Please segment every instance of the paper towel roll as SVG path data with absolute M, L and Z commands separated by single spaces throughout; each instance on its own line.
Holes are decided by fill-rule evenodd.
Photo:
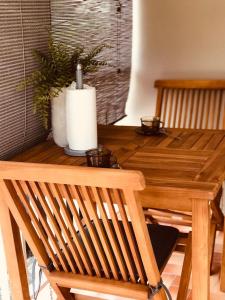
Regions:
M 95 88 L 84 85 L 84 89 L 76 89 L 75 83 L 68 88 L 67 87 L 66 98 L 66 105 L 67 137 L 68 143 L 71 150 L 81 151 L 85 151 L 89 149 L 97 147 L 97 131 L 96 108 L 96 92 Z
M 53 139 L 56 144 L 61 147 L 64 147 L 68 145 L 66 130 L 66 88 L 63 88 L 62 90 L 57 97 L 54 97 L 51 102 L 51 113 L 52 129 Z

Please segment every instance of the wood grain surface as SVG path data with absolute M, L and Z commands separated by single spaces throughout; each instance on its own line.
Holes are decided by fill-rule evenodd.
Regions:
M 135 132 L 136 127 L 101 126 L 98 130 L 99 143 L 110 149 L 117 158 L 119 163 L 123 169 L 140 170 L 144 175 L 148 190 L 147 195 L 150 190 L 155 197 L 162 196 L 165 190 L 169 199 L 176 189 L 178 198 L 182 198 L 199 197 L 213 200 L 218 190 L 225 175 L 225 164 L 221 163 L 225 155 L 225 131 L 221 130 L 203 130 L 181 129 L 168 129 L 165 134 L 157 136 L 144 136 Z M 65 155 L 63 149 L 57 146 L 51 141 L 46 141 L 14 157 L 12 160 L 18 161 L 70 165 L 86 166 L 86 157 L 73 157 Z M 145 197 L 146 190 L 142 193 Z
M 146 181 L 146 186 L 145 190 L 136 192 L 140 198 L 143 207 L 170 209 L 192 212 L 192 228 L 193 232 L 192 247 L 192 267 L 193 265 L 192 278 L 193 285 L 192 296 L 193 300 L 209 300 L 209 261 L 210 255 L 209 251 L 210 221 L 210 205 L 215 198 L 222 185 L 225 175 L 225 130 L 177 129 L 170 129 L 166 130 L 166 134 L 162 134 L 157 136 L 146 136 L 138 134 L 135 127 L 102 126 L 98 128 L 99 144 L 103 145 L 113 151 L 122 169 L 138 170 L 143 173 Z M 86 166 L 86 161 L 85 157 L 72 157 L 65 155 L 63 149 L 58 147 L 51 141 L 47 141 L 32 148 L 13 158 L 14 161 L 18 161 L 68 165 Z M 108 179 L 110 182 L 110 175 Z

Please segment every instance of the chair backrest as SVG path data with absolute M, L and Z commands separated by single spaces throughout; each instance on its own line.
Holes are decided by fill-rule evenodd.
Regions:
M 205 129 L 225 129 L 225 80 L 156 80 L 154 86 L 158 89 L 157 98 L 156 111 L 155 115 L 160 117 L 160 119 L 166 124 L 163 126 L 170 128 L 182 128 Z
M 137 171 L 102 169 L 68 166 L 11 162 L 0 162 L 0 176 L 1 200 L 6 202 L 10 210 L 40 265 L 45 267 L 54 266 L 55 270 L 62 272 L 86 275 L 102 278 L 108 278 L 146 285 L 149 283 L 154 286 L 159 282 L 160 277 L 140 202 L 135 198 L 135 191 L 143 190 L 145 186 L 143 174 Z

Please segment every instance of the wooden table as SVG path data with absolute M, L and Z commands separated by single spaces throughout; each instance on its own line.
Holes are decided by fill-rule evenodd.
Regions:
M 193 283 L 192 286 L 193 289 L 192 300 L 205 300 L 209 299 L 209 246 L 210 224 L 210 202 L 213 201 L 219 190 L 225 177 L 225 131 L 207 130 L 190 130 L 172 129 L 168 131 L 168 136 L 163 135 L 146 137 L 135 132 L 135 127 L 103 126 L 98 130 L 99 143 L 112 150 L 117 157 L 120 164 L 124 169 L 137 169 L 142 171 L 146 179 L 147 187 L 144 191 L 139 194 L 144 207 L 173 209 L 192 212 L 193 239 L 192 246 Z M 77 165 L 85 165 L 85 158 L 81 157 L 71 157 L 64 155 L 63 150 L 55 145 L 52 141 L 46 141 L 17 156 L 12 160 L 21 161 L 47 163 Z

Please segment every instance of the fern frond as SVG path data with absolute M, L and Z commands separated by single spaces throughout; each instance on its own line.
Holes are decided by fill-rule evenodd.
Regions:
M 49 31 L 48 46 L 47 53 L 36 49 L 33 50 L 33 56 L 38 65 L 38 69 L 34 70 L 28 77 L 19 84 L 18 89 L 23 89 L 28 85 L 32 86 L 34 90 L 33 105 L 34 112 L 40 114 L 44 127 L 47 128 L 48 120 L 49 107 L 51 100 L 61 92 L 63 87 L 68 87 L 75 79 L 76 66 L 79 61 L 82 65 L 84 74 L 97 71 L 99 67 L 109 65 L 106 61 L 95 58 L 106 48 L 110 48 L 110 45 L 102 44 L 95 47 L 86 52 L 84 46 L 78 45 L 74 47 L 53 39 L 52 35 Z

